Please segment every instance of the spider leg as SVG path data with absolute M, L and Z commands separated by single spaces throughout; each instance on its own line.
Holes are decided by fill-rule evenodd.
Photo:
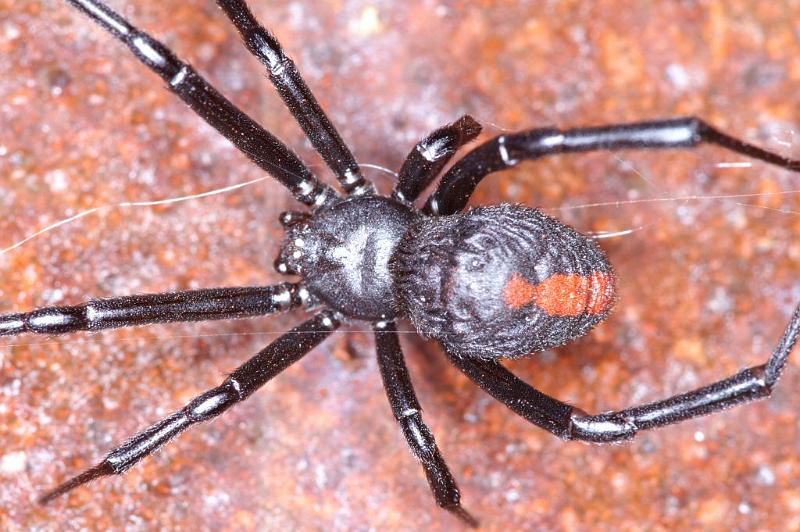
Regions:
M 336 198 L 337 194 L 330 188 L 320 183 L 296 155 L 278 139 L 265 130 L 251 118 L 235 106 L 189 65 L 181 61 L 171 50 L 149 35 L 130 24 L 127 20 L 100 1 L 92 0 L 67 0 L 75 7 L 87 15 L 96 23 L 118 40 L 125 44 L 142 63 L 165 80 L 169 89 L 179 97 L 197 114 L 223 135 L 256 164 L 274 177 L 290 191 L 298 201 L 310 206 L 320 206 Z
M 393 197 L 398 200 L 410 203 L 414 202 L 420 194 L 437 176 L 458 149 L 475 139 L 481 133 L 482 127 L 475 119 L 468 115 L 464 115 L 456 121 L 433 131 L 418 143 L 407 156 L 400 170 L 397 184 L 393 192 Z
M 721 132 L 698 118 L 688 117 L 656 121 L 562 130 L 556 129 L 536 129 L 498 136 L 478 146 L 459 161 L 444 175 L 436 191 L 428 198 L 424 210 L 428 214 L 448 215 L 462 210 L 478 184 L 488 174 L 512 167 L 524 160 L 532 160 L 548 155 L 605 149 L 642 148 L 689 148 L 705 143 L 718 145 L 734 152 L 794 171 L 800 170 L 800 161 L 789 159 L 747 143 Z
M 212 419 L 234 405 L 246 399 L 259 388 L 310 351 L 332 333 L 340 324 L 336 313 L 326 310 L 283 335 L 231 373 L 222 384 L 197 396 L 182 409 L 140 432 L 110 452 L 100 463 L 58 486 L 41 497 L 38 502 L 45 504 L 79 486 L 99 477 L 124 473 L 140 460 L 151 454 L 168 441 L 192 425 Z
M 219 6 L 238 30 L 248 50 L 267 67 L 270 80 L 314 147 L 333 171 L 344 190 L 349 194 L 359 194 L 370 193 L 374 190 L 371 184 L 363 178 L 353 155 L 302 78 L 293 60 L 287 56 L 277 39 L 256 20 L 245 1 L 241 0 L 216 0 Z
M 414 391 L 407 368 L 404 361 L 394 322 L 379 322 L 374 325 L 378 362 L 383 382 L 392 411 L 400 426 L 411 450 L 423 466 L 430 488 L 438 505 L 456 515 L 469 526 L 478 527 L 478 521 L 461 506 L 459 489 L 454 478 L 442 456 L 436 444 L 432 433 L 422 420 L 421 408 Z
M 25 333 L 60 334 L 81 331 L 95 331 L 105 329 L 160 323 L 217 320 L 260 316 L 293 309 L 301 305 L 307 297 L 304 287 L 293 283 L 283 283 L 270 286 L 217 288 L 168 293 L 150 294 L 91 300 L 81 305 L 40 308 L 31 312 L 0 315 L 0 337 Z
M 609 443 L 632 439 L 638 431 L 668 425 L 722 410 L 770 395 L 800 334 L 800 305 L 794 312 L 781 340 L 765 364 L 747 369 L 727 378 L 695 390 L 660 401 L 615 412 L 591 415 L 540 392 L 515 376 L 496 361 L 448 355 L 452 362 L 473 381 L 520 416 L 563 439 L 573 439 L 599 443 Z

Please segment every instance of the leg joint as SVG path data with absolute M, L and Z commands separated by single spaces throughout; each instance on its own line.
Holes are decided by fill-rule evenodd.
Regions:
M 634 422 L 622 415 L 615 413 L 607 413 L 596 415 L 590 415 L 578 409 L 573 409 L 570 419 L 571 424 L 566 438 L 598 443 L 607 443 L 627 441 L 633 439 L 638 429 Z
M 186 414 L 192 422 L 200 422 L 208 420 L 219 415 L 241 399 L 238 387 L 233 384 L 237 381 L 229 380 L 222 385 L 207 392 L 202 394 L 193 400 L 187 406 L 185 410 Z
M 403 433 L 414 455 L 424 461 L 432 459 L 436 451 L 436 446 L 433 434 L 422 420 L 420 411 L 414 413 L 399 419 Z

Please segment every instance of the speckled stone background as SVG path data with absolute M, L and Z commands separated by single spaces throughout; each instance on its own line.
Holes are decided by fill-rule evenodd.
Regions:
M 410 456 L 385 400 L 374 359 L 372 338 L 355 322 L 223 418 L 186 434 L 122 478 L 104 479 L 46 507 L 35 506 L 36 494 L 98 460 L 117 442 L 187 402 L 301 318 L 284 316 L 245 321 L 165 326 L 48 338 L 25 336 L 0 341 L 0 529 L 454 530 L 462 525 L 435 507 L 420 468 Z M 800 1 L 559 2 L 340 1 L 252 1 L 256 14 L 278 34 L 361 162 L 396 169 L 417 138 L 468 111 L 487 126 L 487 134 L 546 125 L 569 126 L 692 114 L 782 154 L 800 156 Z M 508 201 L 543 207 L 584 231 L 624 232 L 602 241 L 619 273 L 620 302 L 611 318 L 585 339 L 559 350 L 512 363 L 513 370 L 545 391 L 593 412 L 618 408 L 687 390 L 765 360 L 800 296 L 800 177 L 712 148 L 689 152 L 617 152 L 553 158 L 485 180 L 472 204 Z M 562 442 L 509 413 L 451 368 L 437 346 L 408 333 L 401 338 L 426 417 L 462 488 L 463 500 L 489 530 L 800 529 L 800 356 L 795 356 L 772 400 L 642 435 L 631 444 L 609 447 Z M 120 46 L 60 1 L 0 1 L 0 249 L 38 229 L 93 207 L 190 195 L 254 179 L 264 175 L 190 112 Z M 279 186 L 267 180 L 237 191 L 162 207 L 109 208 L 50 231 L 0 256 L 0 313 L 82 301 L 87 297 L 278 281 L 272 266 L 280 233 L 276 215 L 293 204 Z M 300 153 L 325 179 L 330 176 L 211 0 L 111 1 L 190 61 L 232 99 Z M 365 171 L 387 191 L 392 178 L 370 168 Z

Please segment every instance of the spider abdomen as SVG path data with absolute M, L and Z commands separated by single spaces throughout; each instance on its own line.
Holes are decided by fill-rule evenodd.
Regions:
M 425 219 L 414 224 L 401 242 L 392 264 L 401 306 L 422 334 L 437 339 L 452 353 L 483 358 L 516 357 L 558 346 L 584 334 L 606 317 L 615 299 L 615 278 L 606 256 L 595 242 L 560 222 L 534 209 L 510 205 L 477 208 L 464 214 Z
M 349 317 L 373 321 L 391 320 L 396 316 L 398 311 L 389 264 L 392 255 L 406 230 L 420 215 L 405 205 L 389 198 L 371 195 L 367 196 L 354 196 L 314 213 L 313 217 L 289 226 L 281 250 L 278 268 L 301 275 L 310 294 L 317 300 Z

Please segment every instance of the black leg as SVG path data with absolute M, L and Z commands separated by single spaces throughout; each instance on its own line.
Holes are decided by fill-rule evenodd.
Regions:
M 800 334 L 800 305 L 793 315 L 778 346 L 774 349 L 766 364 L 744 370 L 733 376 L 693 391 L 653 403 L 624 410 L 596 415 L 591 415 L 543 394 L 515 376 L 496 361 L 448 356 L 455 365 L 482 388 L 520 416 L 562 438 L 604 443 L 623 441 L 633 438 L 639 430 L 659 427 L 715 412 L 770 395 Z
M 407 368 L 404 361 L 394 322 L 379 322 L 374 327 L 379 368 L 392 411 L 400 426 L 411 450 L 423 466 L 430 488 L 438 505 L 456 515 L 470 526 L 477 527 L 478 523 L 460 504 L 460 493 L 455 480 L 437 446 L 432 433 L 422 420 L 421 408 L 414 391 Z
M 547 155 L 607 149 L 640 148 L 688 148 L 704 143 L 715 144 L 744 155 L 794 171 L 800 170 L 800 161 L 788 159 L 726 135 L 699 119 L 690 117 L 657 121 L 564 130 L 552 129 L 538 129 L 498 136 L 477 147 L 454 165 L 444 176 L 438 188 L 428 200 L 424 209 L 427 214 L 449 215 L 462 210 L 478 184 L 488 174 L 512 167 L 524 160 L 532 160 Z
M 336 192 L 320 183 L 294 153 L 223 96 L 189 65 L 183 62 L 163 44 L 136 28 L 121 16 L 99 1 L 91 0 L 67 0 L 128 47 L 141 62 L 164 79 L 169 89 L 183 100 L 189 107 L 229 140 L 254 162 L 288 188 L 297 200 L 309 206 L 320 206 L 336 198 Z
M 432 132 L 417 144 L 407 156 L 400 170 L 397 184 L 393 192 L 393 198 L 410 203 L 415 201 L 419 195 L 437 176 L 458 149 L 475 139 L 481 133 L 482 126 L 469 115 L 464 115 L 456 121 Z
M 216 0 L 218 4 L 239 31 L 246 46 L 268 69 L 270 79 L 285 103 L 315 148 L 333 171 L 346 193 L 361 194 L 373 191 L 372 185 L 363 178 L 354 157 L 302 78 L 295 64 L 285 53 L 278 40 L 257 21 L 243 0 Z
M 169 293 L 139 295 L 91 300 L 81 305 L 42 308 L 31 312 L 0 316 L 0 336 L 18 335 L 22 333 L 59 334 L 80 331 L 91 331 L 156 323 L 199 321 L 240 318 L 265 315 L 292 309 L 302 304 L 305 297 L 305 289 L 296 284 L 282 283 L 274 286 L 218 288 Z
M 40 498 L 39 503 L 45 504 L 79 486 L 99 477 L 122 473 L 192 425 L 212 419 L 237 403 L 246 399 L 259 388 L 310 351 L 332 333 L 340 325 L 336 313 L 329 311 L 324 311 L 280 337 L 263 350 L 232 372 L 222 384 L 198 396 L 182 409 L 142 431 L 109 453 L 100 463 L 57 487 Z

